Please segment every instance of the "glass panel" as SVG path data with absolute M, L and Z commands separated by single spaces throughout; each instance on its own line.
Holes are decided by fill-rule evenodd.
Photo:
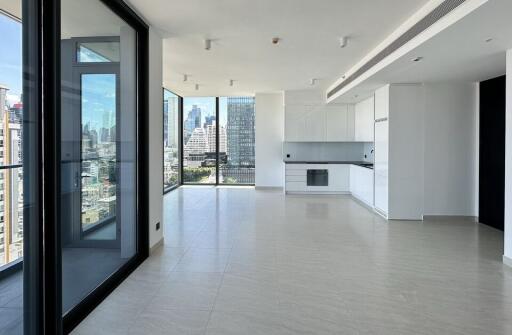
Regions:
M 22 131 L 23 113 L 22 90 L 22 40 L 21 1 L 0 2 L 0 33 L 3 47 L 0 56 L 0 199 L 0 333 L 20 335 L 23 333 L 23 273 L 21 265 L 23 254 L 23 210 L 24 206 L 23 191 L 23 176 Z
M 255 180 L 255 122 L 254 101 L 254 97 L 221 97 L 219 100 L 219 121 L 220 125 L 219 132 L 220 159 L 219 166 L 219 183 L 228 184 L 254 184 Z
M 77 62 L 119 62 L 119 42 L 85 42 L 78 44 L 77 53 Z
M 82 158 L 81 163 L 81 185 L 82 189 L 81 210 L 82 231 L 85 232 L 109 221 L 108 227 L 94 233 L 95 237 L 102 239 L 115 239 L 116 183 L 116 100 L 116 74 L 82 74 L 81 79 L 81 105 L 82 117 L 81 126 L 82 130 L 81 147 Z
M 137 252 L 136 236 L 137 204 L 136 174 L 137 170 L 137 144 L 136 32 L 99 0 L 80 2 L 76 0 L 61 0 L 61 64 L 62 102 L 61 125 L 61 224 L 62 258 L 62 294 L 63 314 L 67 313 L 133 257 Z M 75 62 L 78 44 L 79 63 Z
M 164 127 L 163 131 L 164 135 L 163 143 L 164 151 L 164 189 L 168 189 L 178 184 L 179 170 L 178 131 L 179 97 L 168 90 L 164 90 L 164 109 L 163 114 L 164 122 Z
M 212 97 L 194 97 L 192 98 L 184 98 L 183 117 L 183 141 L 184 147 L 183 156 L 183 183 L 216 184 L 216 98 Z

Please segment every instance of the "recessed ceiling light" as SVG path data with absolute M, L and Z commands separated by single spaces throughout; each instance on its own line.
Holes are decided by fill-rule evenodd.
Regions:
M 348 37 L 346 36 L 342 36 L 339 40 L 340 48 L 345 48 L 347 46 L 348 42 Z
M 273 38 L 272 39 L 272 43 L 276 45 L 280 42 L 280 38 L 279 37 L 275 37 Z
M 205 39 L 204 42 L 204 46 L 205 50 L 210 50 L 211 48 L 211 42 L 213 42 L 209 39 Z
M 314 86 L 317 80 L 316 78 L 312 78 L 310 81 L 310 85 L 313 86 Z
M 415 57 L 417 58 L 413 58 L 412 61 L 415 62 L 419 62 L 423 60 L 423 57 Z

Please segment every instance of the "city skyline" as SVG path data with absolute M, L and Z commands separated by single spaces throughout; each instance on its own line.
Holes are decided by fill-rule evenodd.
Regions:
M 2 33 L 2 43 L 5 47 L 0 54 L 0 85 L 6 86 L 9 90 L 6 97 L 7 102 L 9 106 L 20 101 L 22 93 L 22 49 L 21 40 L 22 28 L 20 23 L 4 15 L 0 14 L 0 30 Z

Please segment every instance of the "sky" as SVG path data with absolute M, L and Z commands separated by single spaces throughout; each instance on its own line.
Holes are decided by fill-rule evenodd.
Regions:
M 7 86 L 9 88 L 8 95 L 8 103 L 11 104 L 18 101 L 22 91 L 22 36 L 21 23 L 9 18 L 4 15 L 0 14 L 0 36 L 2 36 L 2 49 L 0 52 L 0 84 Z
M 205 115 L 215 115 L 215 97 L 185 97 L 183 100 L 184 122 L 186 118 L 193 105 L 197 105 L 201 109 L 202 113 L 202 117 L 201 124 L 205 123 Z M 227 121 L 227 98 L 220 97 L 219 102 L 219 120 L 221 125 L 226 125 Z

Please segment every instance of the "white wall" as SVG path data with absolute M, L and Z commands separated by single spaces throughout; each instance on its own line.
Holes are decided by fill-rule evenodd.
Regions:
M 149 142 L 147 147 L 149 151 L 149 239 L 150 248 L 154 246 L 163 238 L 163 223 L 162 219 L 163 207 L 163 126 L 163 92 L 162 88 L 163 76 L 162 53 L 162 39 L 156 31 L 150 27 L 149 34 L 149 137 Z M 156 222 L 161 222 L 161 227 L 157 232 L 156 228 Z
M 478 158 L 478 83 L 436 83 L 425 85 L 426 96 L 424 148 L 424 215 L 448 215 L 477 216 Z
M 506 95 L 507 99 L 506 104 L 506 142 L 505 165 L 505 209 L 504 254 L 503 260 L 507 265 L 512 266 L 512 49 L 507 52 L 507 64 Z
M 282 93 L 257 93 L 255 97 L 255 129 L 256 133 L 255 144 L 255 183 L 256 187 L 284 187 L 284 165 L 282 157 L 282 143 L 284 139 L 284 98 Z

